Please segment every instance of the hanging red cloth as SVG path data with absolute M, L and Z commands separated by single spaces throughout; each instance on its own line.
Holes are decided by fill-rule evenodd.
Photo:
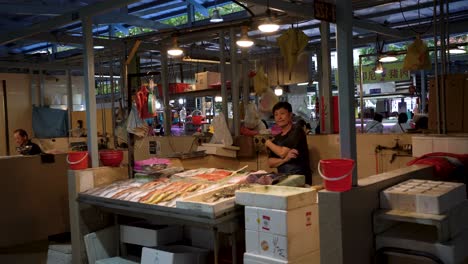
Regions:
M 155 116 L 154 112 L 153 114 L 148 111 L 148 98 L 150 94 L 149 89 L 145 86 L 141 86 L 140 90 L 136 93 L 136 105 L 139 115 L 139 117 L 143 119 L 150 118 L 154 117 Z

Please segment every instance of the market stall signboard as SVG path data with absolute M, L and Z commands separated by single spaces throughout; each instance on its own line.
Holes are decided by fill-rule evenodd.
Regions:
M 313 2 L 314 10 L 314 17 L 315 19 L 324 21 L 332 23 L 336 23 L 336 6 L 333 4 L 319 1 L 315 1 Z

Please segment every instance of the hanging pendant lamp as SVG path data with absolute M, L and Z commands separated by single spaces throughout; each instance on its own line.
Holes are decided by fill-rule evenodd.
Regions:
M 241 29 L 242 30 L 241 34 L 241 38 L 238 40 L 236 42 L 237 45 L 243 48 L 247 48 L 252 46 L 255 43 L 250 39 L 248 37 L 248 26 L 242 26 Z
M 178 46 L 177 41 L 177 37 L 175 36 L 173 37 L 172 38 L 172 47 L 167 50 L 168 55 L 176 57 L 177 56 L 179 56 L 183 54 L 183 50 Z

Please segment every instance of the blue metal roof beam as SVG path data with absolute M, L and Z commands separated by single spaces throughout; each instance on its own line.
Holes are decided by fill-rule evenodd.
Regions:
M 138 1 L 139 0 L 115 0 L 109 1 L 97 2 L 93 4 L 83 7 L 75 11 L 69 12 L 67 13 L 30 26 L 21 30 L 12 31 L 7 33 L 0 36 L 0 46 L 20 39 L 26 38 L 41 32 L 47 32 L 72 23 L 82 19 L 82 17 L 92 17 L 96 15 L 101 14 L 114 9 L 119 8 Z

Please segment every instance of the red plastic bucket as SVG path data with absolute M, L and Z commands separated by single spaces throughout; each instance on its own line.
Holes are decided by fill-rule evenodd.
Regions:
M 69 152 L 67 156 L 67 163 L 69 164 L 69 168 L 72 170 L 76 170 L 87 169 L 88 167 L 88 152 L 84 151 L 79 151 L 75 152 Z
M 324 185 L 326 190 L 333 191 L 342 192 L 350 190 L 352 185 L 352 174 L 354 166 L 354 160 L 348 159 L 327 159 L 323 160 L 320 160 L 318 166 L 318 171 L 320 175 L 324 180 Z
M 195 125 L 201 125 L 203 118 L 203 116 L 199 115 L 197 116 L 192 116 L 192 123 Z
M 100 160 L 104 166 L 109 166 L 116 167 L 120 166 L 121 163 L 123 159 L 123 151 L 119 150 L 101 150 L 103 151 L 99 151 Z

